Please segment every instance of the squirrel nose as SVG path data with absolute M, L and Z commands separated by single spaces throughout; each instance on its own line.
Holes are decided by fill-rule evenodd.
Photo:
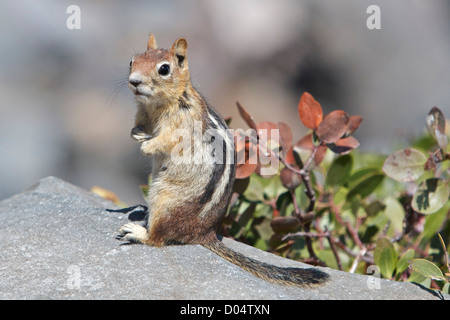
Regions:
M 129 79 L 129 83 L 133 86 L 135 87 L 139 86 L 140 83 L 141 85 L 142 81 L 133 79 L 131 79 L 130 81 Z
M 142 78 L 140 74 L 136 73 L 131 73 L 129 77 L 129 81 L 130 85 L 135 86 L 133 87 L 138 87 L 142 82 Z

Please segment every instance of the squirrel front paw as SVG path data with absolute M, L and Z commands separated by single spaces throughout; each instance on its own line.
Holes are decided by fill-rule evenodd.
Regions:
M 155 153 L 154 149 L 155 145 L 154 140 L 150 140 L 150 139 L 148 140 L 144 140 L 141 144 L 140 150 L 143 155 L 146 156 L 150 156 L 154 154 Z
M 136 127 L 132 128 L 131 133 L 131 138 L 139 142 L 143 142 L 151 139 L 152 137 L 152 136 L 144 132 L 142 128 L 142 127 L 137 126 L 139 127 Z

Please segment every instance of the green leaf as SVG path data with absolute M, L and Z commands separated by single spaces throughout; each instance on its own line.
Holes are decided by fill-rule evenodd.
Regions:
M 433 263 L 427 260 L 423 259 L 414 259 L 410 260 L 410 265 L 411 269 L 419 273 L 427 278 L 445 281 L 445 278 L 441 270 Z
M 278 198 L 278 196 L 286 190 L 283 188 L 280 176 L 276 175 L 275 175 L 274 176 L 270 178 L 265 178 L 270 182 L 264 187 L 264 192 L 269 198 L 274 199 Z
M 340 202 L 345 202 L 348 191 L 348 189 L 344 187 L 340 187 L 335 193 L 333 198 L 333 202 L 338 205 L 342 203 Z
M 413 197 L 412 201 L 412 205 L 413 209 L 423 214 L 429 214 L 433 213 L 437 211 L 445 205 L 449 198 L 450 194 L 450 189 L 448 183 L 448 181 L 444 181 L 438 178 L 431 178 L 422 182 L 418 187 Z
M 255 201 L 253 202 L 259 201 L 263 201 L 264 199 L 264 187 L 260 180 L 254 175 L 253 174 L 250 178 L 249 186 L 247 188 L 244 193 L 245 198 L 249 201 Z
M 397 253 L 393 245 L 387 238 L 382 238 L 377 241 L 376 247 L 374 253 L 374 259 L 375 263 L 380 269 L 381 274 L 386 278 L 390 279 L 397 265 Z
M 385 200 L 385 204 L 386 206 L 384 212 L 385 216 L 389 219 L 391 223 L 391 227 L 393 228 L 394 232 L 401 232 L 403 229 L 403 221 L 405 216 L 405 212 L 404 208 L 400 203 L 398 200 L 393 197 L 389 197 Z
M 425 171 L 424 167 L 427 160 L 426 156 L 420 151 L 416 149 L 411 148 L 407 148 L 396 152 L 388 157 L 385 161 L 383 166 L 383 170 L 387 176 L 398 181 L 403 182 L 408 182 L 417 180 Z
M 350 190 L 351 189 L 362 180 L 373 174 L 378 173 L 379 173 L 379 169 L 378 169 L 374 167 L 364 167 L 354 172 L 351 176 L 348 181 L 349 185 Z
M 229 231 L 230 235 L 231 235 L 236 238 L 239 238 L 245 230 L 245 228 L 248 223 L 253 217 L 257 203 L 253 203 L 245 202 L 239 206 L 237 214 L 232 223 L 231 227 Z
M 330 186 L 342 186 L 346 182 L 350 175 L 353 165 L 353 157 L 350 155 L 344 155 L 336 158 L 330 166 L 328 171 L 326 180 L 326 184 Z
M 442 292 L 448 294 L 450 294 L 450 283 L 447 282 L 442 289 Z
M 351 200 L 354 196 L 359 195 L 362 199 L 373 193 L 377 187 L 381 184 L 385 176 L 376 171 L 363 176 L 360 180 L 359 178 L 358 182 L 354 186 L 350 188 L 349 192 L 347 195 L 347 200 Z
M 386 205 L 379 200 L 375 199 L 377 200 L 372 201 L 370 204 L 365 207 L 366 212 L 368 216 L 375 216 L 375 215 L 379 213 L 377 212 L 384 211 L 386 207 Z
M 449 271 L 450 271 L 450 267 L 449 258 L 447 251 L 447 249 L 444 241 L 439 232 L 438 235 L 441 245 L 443 252 L 445 264 L 448 270 Z
M 450 210 L 450 206 L 449 205 L 445 205 L 439 210 L 431 215 L 426 216 L 425 224 L 424 225 L 424 229 L 422 233 L 423 238 L 427 240 L 427 241 L 433 237 L 434 237 L 436 233 L 440 230 L 443 224 L 446 219 L 448 210 Z
M 439 232 L 438 234 L 439 240 L 444 253 L 445 255 L 447 252 L 447 251 L 445 243 L 441 235 L 440 234 Z
M 408 279 L 408 282 L 412 282 L 417 283 L 425 287 L 426 288 L 430 288 L 431 284 L 431 279 L 426 277 L 421 274 L 417 272 L 413 271 Z
M 269 248 L 269 247 L 266 241 L 261 238 L 257 238 L 253 246 L 263 251 L 267 251 Z
M 247 178 L 240 179 L 236 179 L 233 188 L 233 192 L 235 192 L 239 194 L 243 194 L 247 188 L 249 184 L 250 180 L 250 177 L 245 177 Z
M 409 249 L 400 257 L 398 262 L 397 265 L 397 271 L 396 269 L 397 274 L 399 274 L 406 270 L 409 266 L 409 261 L 413 259 L 415 254 L 415 252 L 413 249 Z
M 237 220 L 238 224 L 242 227 L 245 227 L 252 218 L 256 208 L 256 203 L 250 203 L 250 204 L 245 210 L 238 218 Z

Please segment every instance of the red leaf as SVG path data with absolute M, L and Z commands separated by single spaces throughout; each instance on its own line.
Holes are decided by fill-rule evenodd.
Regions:
M 300 148 L 312 151 L 314 149 L 313 136 L 312 138 L 313 133 L 308 133 L 295 144 L 295 146 Z
M 235 138 L 236 160 L 236 178 L 241 179 L 245 178 L 249 176 L 256 170 L 257 166 L 257 148 L 252 142 L 248 141 L 248 137 L 244 136 L 241 132 L 237 131 L 235 133 Z
M 284 161 L 288 164 L 292 165 L 293 164 L 299 164 L 296 162 L 298 162 L 296 158 L 295 159 L 294 149 L 292 146 L 286 153 L 286 155 Z
M 317 128 L 316 133 L 320 140 L 326 143 L 334 143 L 338 140 L 343 137 L 347 130 L 350 122 L 350 118 L 346 112 L 342 110 L 337 110 L 332 112 L 325 116 L 323 120 Z
M 268 172 L 268 168 L 279 162 L 278 158 L 273 154 L 274 150 L 279 150 L 279 139 L 278 135 L 279 131 L 275 123 L 268 121 L 257 123 L 257 137 L 258 135 L 257 150 L 259 151 L 258 156 L 258 166 L 256 169 L 256 173 L 262 176 L 267 176 L 264 172 Z M 262 174 L 261 173 L 261 167 L 266 168 Z M 274 152 L 278 154 L 278 151 Z M 274 132 L 271 130 L 275 130 Z
M 350 152 L 350 151 L 359 147 L 359 141 L 350 135 L 349 137 L 343 138 L 339 140 L 334 144 L 329 144 L 328 147 L 334 152 L 338 154 L 346 154 Z
M 276 174 L 279 170 L 280 164 L 278 157 L 276 157 L 273 153 L 268 156 L 264 155 L 260 152 L 258 160 L 258 163 L 255 172 L 262 177 L 271 177 Z
M 280 138 L 280 142 L 284 156 L 286 156 L 287 152 L 288 152 L 292 145 L 293 136 L 292 133 L 291 128 L 286 124 L 282 122 L 279 122 L 278 125 Z
M 317 166 L 318 165 L 322 162 L 325 157 L 327 149 L 327 147 L 325 146 L 320 146 L 314 158 L 314 162 Z
M 256 130 L 257 128 L 256 122 L 253 119 L 247 111 L 241 106 L 239 102 L 237 102 L 237 106 L 240 114 L 249 127 Z
M 260 163 L 259 162 L 254 172 L 258 175 L 263 178 L 268 178 L 272 177 L 276 174 L 277 174 L 279 168 L 277 167 L 271 166 L 270 164 L 266 164 L 264 165 Z
M 300 140 L 295 144 L 294 149 L 298 148 L 310 151 L 310 154 L 309 152 L 310 155 L 315 147 L 313 140 L 312 133 L 310 133 L 306 135 Z M 315 156 L 314 158 L 314 162 L 317 166 L 318 165 L 322 162 L 326 154 L 327 147 L 325 146 L 319 146 Z M 301 160 L 305 161 L 308 159 L 303 159 Z
M 315 130 L 321 122 L 323 117 L 323 111 L 321 106 L 308 92 L 304 92 L 300 100 L 298 108 L 300 118 L 302 122 L 307 128 Z
M 349 122 L 347 130 L 345 134 L 345 136 L 349 136 L 358 129 L 363 119 L 361 116 L 357 115 L 353 115 L 351 116 L 350 117 Z
M 270 143 L 268 143 L 271 139 L 272 138 L 271 135 L 272 134 L 271 130 L 276 129 L 278 129 L 277 128 L 276 124 L 269 121 L 262 121 L 264 122 L 257 123 L 256 126 L 257 130 L 257 134 L 259 138 L 265 137 L 268 139 L 265 141 L 261 141 L 265 144 L 263 145 L 266 146 L 270 147 Z
M 285 167 L 281 170 L 280 175 L 280 179 L 284 187 L 288 188 L 289 189 L 294 189 L 298 187 L 301 184 L 302 180 L 301 175 L 298 174 L 293 172 L 289 169 L 289 168 Z M 295 166 L 293 166 L 297 169 L 299 168 Z
M 245 147 L 245 141 L 246 141 L 245 137 L 242 132 L 238 131 L 234 131 L 233 133 L 235 142 L 235 148 L 237 152 Z
M 249 164 L 247 161 L 247 163 L 239 165 L 237 165 L 236 170 L 236 179 L 243 179 L 248 177 L 256 170 L 257 164 Z

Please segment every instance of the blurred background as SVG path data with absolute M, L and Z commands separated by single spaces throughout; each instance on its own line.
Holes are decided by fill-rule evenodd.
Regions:
M 169 48 L 178 36 L 186 37 L 189 45 L 188 56 L 193 84 L 224 117 L 233 117 L 231 128 L 247 128 L 237 114 L 236 101 L 240 102 L 257 121 L 269 120 L 287 122 L 298 140 L 305 131 L 298 117 L 297 106 L 302 93 L 307 90 L 320 102 L 326 113 L 338 109 L 364 116 L 364 121 L 354 136 L 361 141 L 361 150 L 387 153 L 421 133 L 425 127 L 425 116 L 432 106 L 437 106 L 449 117 L 450 110 L 450 2 L 443 0 L 428 1 L 424 0 L 234 0 L 98 1 L 0 0 L 0 200 L 22 191 L 46 176 L 53 175 L 87 189 L 97 185 L 114 191 L 127 204 L 143 203 L 138 184 L 145 183 L 150 168 L 149 161 L 139 154 L 139 145 L 128 137 L 134 121 L 135 102 L 126 85 L 129 62 L 133 55 L 145 51 L 148 35 L 153 31 L 160 47 Z M 381 8 L 381 30 L 369 30 L 365 23 L 370 15 L 365 11 L 373 3 Z M 80 30 L 67 29 L 66 20 L 71 16 L 66 11 L 71 4 L 77 4 L 81 11 Z

